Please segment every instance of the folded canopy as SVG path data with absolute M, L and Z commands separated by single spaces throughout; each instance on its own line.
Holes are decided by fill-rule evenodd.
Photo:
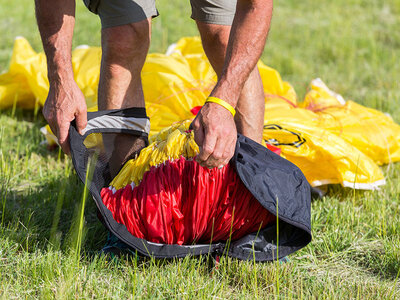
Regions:
M 120 239 L 141 254 L 162 258 L 224 252 L 233 257 L 263 261 L 281 258 L 307 245 L 311 241 L 310 208 L 310 186 L 301 171 L 293 164 L 259 144 L 241 135 L 238 136 L 235 154 L 229 164 L 220 170 L 203 168 L 193 159 L 198 151 L 192 132 L 188 131 L 189 122 L 182 122 L 162 131 L 151 139 L 149 146 L 130 154 L 130 158 L 117 173 L 113 174 L 115 155 L 125 151 L 122 140 L 131 139 L 133 146 L 138 138 L 146 139 L 149 128 L 149 122 L 144 109 L 134 108 L 122 110 L 89 113 L 87 130 L 80 136 L 72 122 L 70 129 L 70 139 L 72 159 L 77 173 L 83 182 L 87 181 L 105 226 Z

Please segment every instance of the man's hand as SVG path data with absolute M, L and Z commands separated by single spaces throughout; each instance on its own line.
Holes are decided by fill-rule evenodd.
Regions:
M 51 129 L 58 139 L 58 141 L 64 153 L 69 154 L 70 150 L 68 138 L 69 136 L 69 132 L 70 122 L 75 119 L 77 128 L 80 134 L 87 124 L 87 109 L 84 96 L 74 80 L 68 80 L 63 82 L 51 83 L 49 93 L 43 109 L 43 115 L 48 122 Z
M 68 134 L 70 123 L 75 118 L 79 132 L 86 127 L 87 119 L 85 98 L 73 78 L 73 71 L 71 57 L 72 39 L 75 20 L 75 0 L 35 0 L 36 17 L 47 60 L 48 72 L 48 77 L 50 85 L 49 93 L 43 109 L 43 113 L 64 152 L 68 154 L 69 152 Z
M 194 138 L 200 149 L 200 152 L 196 159 L 200 165 L 210 168 L 218 167 L 220 168 L 227 164 L 234 154 L 237 136 L 237 132 L 233 116 L 230 112 L 220 105 L 213 103 L 206 103 L 199 112 L 192 123 L 192 127 L 194 130 Z

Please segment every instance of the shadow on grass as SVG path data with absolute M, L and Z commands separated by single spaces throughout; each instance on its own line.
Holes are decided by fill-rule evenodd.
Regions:
M 369 249 L 364 248 L 360 249 L 353 254 L 353 258 L 356 264 L 367 272 L 374 276 L 378 276 L 383 279 L 388 280 L 395 280 L 399 277 L 400 267 L 400 261 L 391 253 L 386 253 L 384 244 L 378 243 L 371 243 L 368 248 Z
M 348 260 L 349 264 L 360 268 L 372 276 L 380 278 L 384 280 L 394 280 L 399 277 L 400 265 L 395 243 L 390 240 L 398 238 L 397 231 L 386 229 L 384 234 L 379 226 L 385 225 L 388 229 L 391 223 L 397 224 L 396 219 L 389 215 L 381 221 L 378 216 L 382 213 L 379 209 L 382 205 L 386 205 L 387 214 L 392 209 L 387 201 L 381 198 L 378 202 L 377 191 L 359 190 L 353 190 L 349 188 L 344 188 L 339 185 L 330 185 L 327 190 L 326 199 L 332 206 L 326 208 L 328 212 L 313 225 L 314 230 L 319 230 L 318 234 L 326 236 L 323 232 L 327 226 L 331 228 L 327 232 L 331 233 L 327 238 L 326 242 L 330 245 L 335 245 L 330 248 L 332 252 L 343 252 L 343 259 Z M 324 205 L 322 200 L 316 200 L 321 202 L 322 208 Z M 332 232 L 338 232 L 338 235 L 332 235 Z M 351 250 L 347 254 L 345 250 L 350 248 Z M 334 219 L 337 213 L 339 219 Z M 390 185 L 385 187 L 389 189 Z
M 22 192 L 9 191 L 4 198 L 4 209 L 2 223 L 0 230 L 3 237 L 12 240 L 20 246 L 21 250 L 31 252 L 37 250 L 42 250 L 44 251 L 50 247 L 54 249 L 60 249 L 64 251 L 68 251 L 74 238 L 76 228 L 75 224 L 80 210 L 83 191 L 83 185 L 79 180 L 74 171 L 69 176 L 65 177 L 61 176 L 47 180 L 44 184 Z M 106 232 L 104 228 L 97 218 L 97 208 L 91 198 L 86 200 L 85 217 L 84 236 L 82 248 L 85 252 L 94 252 L 100 250 L 106 238 Z
M 28 155 L 33 152 L 38 155 L 43 157 L 49 155 L 46 146 L 40 143 L 45 140 L 44 135 L 40 132 L 40 128 L 46 125 L 47 123 L 40 110 L 36 112 L 29 110 L 15 109 L 17 110 L 9 109 L 5 110 L 0 110 L 0 130 L 3 130 L 3 134 L 0 135 L 1 149 L 3 153 L 15 153 L 17 150 L 20 160 L 26 155 Z M 54 155 L 58 155 L 56 151 Z

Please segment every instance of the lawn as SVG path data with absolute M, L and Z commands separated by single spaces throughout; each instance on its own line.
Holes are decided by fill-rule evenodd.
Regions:
M 113 262 L 96 254 L 106 240 L 106 231 L 97 219 L 94 204 L 89 197 L 86 202 L 81 251 L 76 251 L 79 217 L 84 197 L 84 190 L 75 173 L 69 158 L 40 144 L 43 139 L 39 129 L 46 123 L 39 112 L 17 110 L 0 111 L 0 297 L 5 299 L 16 298 L 281 298 L 400 298 L 400 163 L 382 166 L 388 183 L 380 191 L 356 191 L 338 186 L 330 186 L 326 197 L 312 201 L 312 220 L 313 240 L 311 244 L 290 257 L 290 262 L 284 264 L 243 262 L 223 257 L 216 270 L 205 259 L 190 258 L 168 261 L 128 258 Z M 391 114 L 396 121 L 400 122 L 400 0 L 377 1 L 369 0 L 276 1 L 272 27 L 262 60 L 279 71 L 284 79 L 292 83 L 301 99 L 311 78 L 320 77 L 334 90 L 346 98 Z M 25 36 L 37 51 L 42 51 L 39 34 L 35 24 L 33 1 L 23 0 L 17 2 L 0 0 L 0 73 L 7 70 L 15 36 Z M 151 52 L 165 52 L 168 46 L 183 36 L 197 35 L 195 24 L 190 18 L 190 1 L 177 0 L 173 2 L 160 0 L 158 6 L 161 16 L 154 19 Z M 74 46 L 85 44 L 96 46 L 100 45 L 100 27 L 97 17 L 86 10 L 82 3 L 78 1 Z

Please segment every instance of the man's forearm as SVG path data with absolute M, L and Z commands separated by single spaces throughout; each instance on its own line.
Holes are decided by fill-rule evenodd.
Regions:
M 73 75 L 71 57 L 72 39 L 75 20 L 75 0 L 35 0 L 36 14 L 37 21 L 42 40 L 45 53 L 47 58 L 48 68 L 48 75 L 50 83 L 58 82 L 66 78 L 73 79 Z
M 235 107 L 244 84 L 260 57 L 264 48 L 271 21 L 273 0 L 238 0 L 237 8 L 230 35 L 224 66 L 220 77 L 216 86 L 210 95 L 223 99 Z

